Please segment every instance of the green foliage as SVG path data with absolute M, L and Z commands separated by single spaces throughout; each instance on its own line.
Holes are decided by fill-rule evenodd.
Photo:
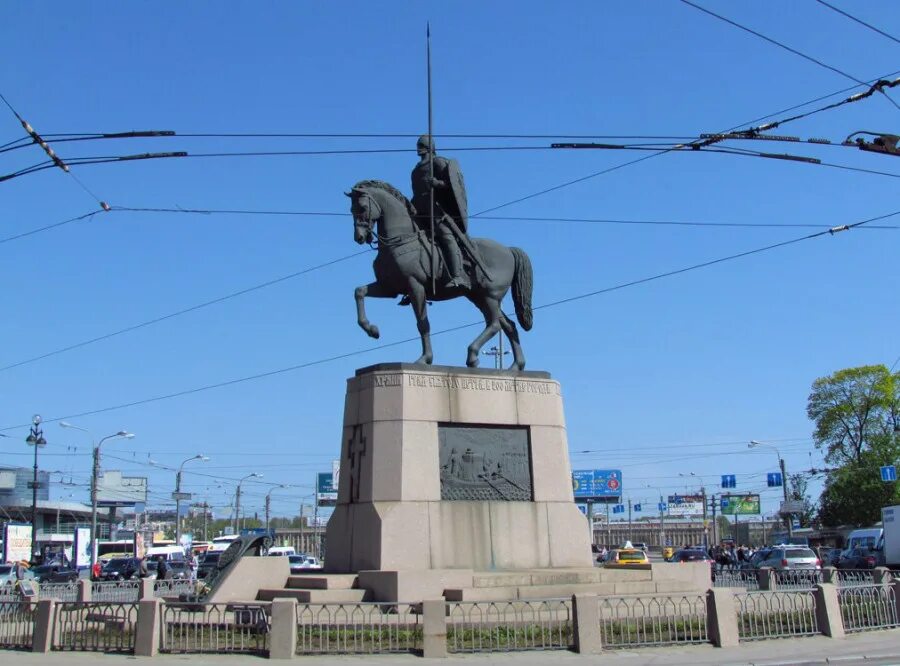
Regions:
M 884 365 L 872 365 L 840 370 L 829 376 L 815 380 L 808 399 L 807 414 L 815 425 L 814 438 L 817 448 L 826 450 L 826 460 L 834 465 L 860 461 L 865 450 L 870 447 L 873 438 L 892 436 L 900 427 L 900 373 L 894 374 Z
M 802 502 L 803 506 L 803 510 L 797 515 L 802 528 L 810 527 L 816 512 L 816 508 L 813 502 L 808 495 L 808 477 L 802 474 L 795 474 L 790 476 L 789 485 L 789 495 L 790 499 Z

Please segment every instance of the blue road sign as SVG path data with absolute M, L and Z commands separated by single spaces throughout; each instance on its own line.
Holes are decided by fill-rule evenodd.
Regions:
M 576 501 L 584 501 L 596 499 L 606 500 L 620 498 L 622 491 L 622 474 L 620 470 L 598 470 L 574 470 L 572 474 L 574 496 Z
M 658 510 L 661 512 L 665 512 L 667 509 L 667 504 L 665 503 L 662 502 L 658 503 Z
M 729 501 L 728 499 L 723 497 L 720 501 L 722 511 L 728 508 L 729 506 Z
M 613 513 L 624 513 L 625 509 L 624 505 L 618 504 L 613 506 Z
M 893 482 L 897 480 L 897 476 L 896 467 L 893 465 L 888 465 L 880 467 L 881 475 L 881 480 L 884 482 Z
M 642 510 L 642 505 L 640 504 L 635 504 L 634 507 L 634 511 L 637 512 L 641 512 Z
M 783 480 L 782 476 L 780 472 L 773 472 L 767 474 L 767 483 L 768 487 L 781 487 L 783 484 Z
M 580 512 L 586 516 L 587 516 L 587 506 L 583 504 L 577 504 L 578 508 Z
M 721 488 L 736 488 L 736 475 L 721 475 Z
M 673 498 L 673 503 L 677 505 L 681 505 L 684 501 L 683 497 L 680 496 L 676 494 Z

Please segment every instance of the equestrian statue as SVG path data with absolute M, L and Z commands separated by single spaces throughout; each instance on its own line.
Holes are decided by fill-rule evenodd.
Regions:
M 524 370 L 525 360 L 516 326 L 502 311 L 501 302 L 511 287 L 516 317 L 524 330 L 531 330 L 533 321 L 531 302 L 533 285 L 532 265 L 528 256 L 521 248 L 505 246 L 490 239 L 469 238 L 466 191 L 457 161 L 435 155 L 432 138 L 426 134 L 419 139 L 417 149 L 420 159 L 412 172 L 413 200 L 409 200 L 391 184 L 376 180 L 360 180 L 346 195 L 351 198 L 351 210 L 354 222 L 354 239 L 357 243 L 377 244 L 377 256 L 373 263 L 375 281 L 355 289 L 358 324 L 372 338 L 379 338 L 379 329 L 367 319 L 364 301 L 365 297 L 384 298 L 404 297 L 400 305 L 410 304 L 415 315 L 422 345 L 422 354 L 416 363 L 431 364 L 433 359 L 427 310 L 428 302 L 464 297 L 471 301 L 485 317 L 485 328 L 468 347 L 466 366 L 477 367 L 482 346 L 501 330 L 511 342 L 513 356 L 512 369 Z

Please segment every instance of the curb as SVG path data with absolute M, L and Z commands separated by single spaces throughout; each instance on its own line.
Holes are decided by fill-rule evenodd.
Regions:
M 876 654 L 844 655 L 837 657 L 826 657 L 818 659 L 809 659 L 802 661 L 756 661 L 748 662 L 740 666 L 818 666 L 830 664 L 839 664 L 845 662 L 850 662 L 895 659 L 900 660 L 900 652 L 892 652 L 884 654 Z

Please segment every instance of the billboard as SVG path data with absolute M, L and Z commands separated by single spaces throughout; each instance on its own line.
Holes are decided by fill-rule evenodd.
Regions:
M 4 542 L 3 563 L 23 560 L 27 562 L 31 560 L 31 549 L 32 529 L 31 525 L 16 524 L 6 523 L 4 531 Z
M 0 470 L 0 490 L 11 490 L 15 489 L 17 476 L 15 470 Z
M 97 503 L 102 506 L 131 506 L 141 503 L 147 503 L 147 477 L 124 477 L 120 471 L 109 470 L 105 472 L 98 478 L 97 489 Z
M 622 474 L 620 470 L 598 470 L 573 470 L 572 477 L 574 497 L 576 502 L 599 501 L 612 501 L 621 497 L 622 489 Z
M 692 517 L 701 517 L 705 514 L 703 509 L 705 500 L 704 495 L 694 494 L 674 494 L 667 497 L 667 514 L 671 516 Z
M 337 490 L 334 478 L 333 472 L 317 473 L 317 478 L 316 493 L 318 506 L 334 506 L 337 502 Z
M 73 563 L 76 568 L 85 568 L 90 566 L 91 560 L 90 528 L 82 527 L 75 528 L 72 552 L 72 557 Z
M 760 502 L 760 496 L 757 494 L 749 494 L 745 495 L 721 495 L 721 513 L 724 515 L 757 515 L 761 513 Z

